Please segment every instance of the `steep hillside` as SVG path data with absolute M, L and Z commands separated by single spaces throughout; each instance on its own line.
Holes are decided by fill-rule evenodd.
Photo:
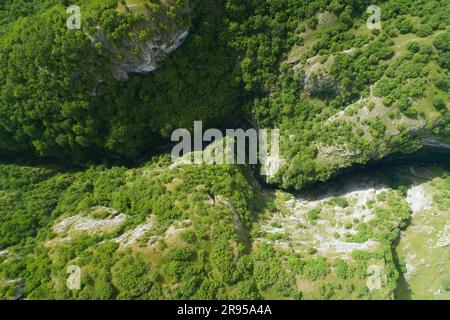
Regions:
M 191 127 L 195 120 L 203 120 L 206 126 L 218 126 L 233 122 L 239 110 L 237 102 L 239 96 L 237 80 L 233 73 L 236 63 L 230 50 L 217 36 L 222 19 L 216 3 L 209 0 L 187 1 L 115 1 L 82 0 L 79 4 L 81 19 L 81 29 L 68 29 L 67 24 L 70 15 L 62 1 L 55 2 L 48 1 L 21 16 L 14 3 L 7 1 L 3 22 L 8 32 L 0 35 L 0 151 L 13 156 L 22 155 L 52 157 L 87 161 L 103 156 L 117 156 L 134 158 L 167 142 L 173 130 L 182 127 Z M 158 72 L 153 72 L 159 66 Z
M 397 290 L 397 297 L 403 299 L 427 299 L 432 300 L 441 299 L 446 300 L 450 299 L 450 280 L 448 273 L 450 266 L 450 233 L 449 224 L 450 190 L 449 179 L 434 178 L 430 179 L 435 173 L 431 170 L 411 170 L 403 175 L 408 177 L 412 186 L 407 193 L 407 199 L 413 211 L 410 226 L 402 233 L 398 247 L 398 254 L 404 272 L 404 276 Z
M 237 297 L 253 299 L 259 297 L 250 276 L 251 262 L 248 258 L 248 229 L 252 222 L 256 209 L 252 203 L 254 195 L 248 182 L 238 168 L 219 166 L 206 168 L 186 167 L 170 169 L 170 157 L 161 157 L 137 169 L 94 167 L 85 171 L 64 171 L 43 167 L 23 167 L 12 165 L 1 165 L 1 197 L 2 205 L 0 218 L 1 276 L 1 298 L 13 297 L 17 293 L 31 299 L 53 298 L 104 299 L 193 299 L 207 299 Z M 67 269 L 71 265 L 80 266 L 82 274 L 82 290 L 72 291 L 66 287 Z
M 281 191 L 272 192 L 262 189 L 251 177 L 251 171 L 231 166 L 171 166 L 169 157 L 158 157 L 138 168 L 130 169 L 122 167 L 107 168 L 100 166 L 84 170 L 65 169 L 46 166 L 23 166 L 4 164 L 0 166 L 1 181 L 0 190 L 0 298 L 57 299 L 256 299 L 261 298 L 284 299 L 392 299 L 403 270 L 396 261 L 395 246 L 401 228 L 405 229 L 413 212 L 413 224 L 407 228 L 399 246 L 399 253 L 406 266 L 405 274 L 415 295 L 429 297 L 428 289 L 421 287 L 420 282 L 437 275 L 436 286 L 445 298 L 445 271 L 449 256 L 439 254 L 439 250 L 446 250 L 445 209 L 448 202 L 448 173 L 436 167 L 425 168 L 389 167 L 350 176 L 309 193 L 292 195 Z M 436 228 L 438 243 L 425 253 L 420 244 L 411 245 L 429 225 Z M 81 274 L 81 290 L 71 290 L 65 285 L 69 266 L 79 267 Z M 425 177 L 432 189 L 423 204 L 417 194 L 417 185 L 409 185 L 418 176 Z M 432 264 L 436 271 L 431 274 L 427 264 Z M 428 260 L 430 251 L 436 261 Z M 415 219 L 426 219 L 424 224 Z M 414 223 L 420 223 L 421 232 Z
M 392 153 L 401 152 L 407 154 L 428 145 L 449 148 L 449 100 L 448 95 L 449 73 L 449 5 L 447 1 L 392 1 L 381 3 L 382 30 L 370 30 L 366 24 L 366 5 L 358 0 L 348 4 L 336 1 L 312 2 L 309 6 L 288 2 L 284 5 L 272 6 L 266 1 L 231 6 L 231 12 L 247 12 L 246 16 L 236 14 L 230 23 L 234 47 L 246 49 L 241 66 L 246 89 L 258 96 L 249 102 L 249 109 L 259 127 L 279 128 L 282 136 L 281 156 L 284 166 L 268 180 L 285 188 L 298 189 L 318 181 L 324 181 L 350 167 L 381 159 Z
M 68 28 L 68 0 L 0 0 L 0 299 L 449 299 L 450 287 L 449 233 L 450 181 L 448 166 L 450 147 L 450 4 L 448 0 L 393 0 L 373 1 L 381 7 L 381 30 L 367 28 L 367 0 L 79 0 L 81 28 Z M 170 138 L 175 129 L 193 129 L 194 121 L 202 121 L 203 128 L 243 128 L 280 129 L 280 155 L 272 152 L 261 165 L 269 175 L 259 177 L 259 165 L 189 164 L 190 153 L 174 161 L 170 156 Z M 419 160 L 418 151 L 439 150 L 439 155 L 427 154 L 427 165 Z M 229 137 L 204 146 L 208 154 Z M 70 286 L 78 271 L 81 283 L 77 289 Z

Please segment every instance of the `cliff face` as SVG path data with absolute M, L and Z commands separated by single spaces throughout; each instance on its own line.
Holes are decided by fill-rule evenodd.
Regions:
M 327 94 L 338 95 L 341 91 L 336 80 L 329 74 L 331 66 L 333 62 L 333 58 L 327 59 L 327 62 L 321 63 L 318 56 L 308 59 L 305 65 L 298 64 L 293 68 L 295 73 L 300 73 L 301 77 L 303 81 L 302 85 L 304 90 L 310 95 L 314 96 L 327 95 Z
M 113 75 L 118 80 L 128 80 L 128 73 L 148 73 L 157 69 L 162 61 L 171 53 L 177 49 L 184 41 L 188 35 L 188 30 L 175 29 L 171 32 L 162 36 L 158 36 L 146 41 L 141 41 L 133 39 L 124 41 L 119 45 L 115 45 L 108 39 L 103 31 L 99 30 L 95 38 L 95 43 L 102 43 L 107 50 L 105 54 L 113 64 Z
M 100 54 L 108 58 L 112 65 L 112 72 L 114 77 L 118 80 L 128 80 L 128 73 L 148 73 L 156 70 L 167 56 L 183 44 L 189 33 L 189 18 L 190 8 L 183 4 L 174 6 L 165 1 L 161 2 L 156 8 L 150 6 L 144 1 L 138 1 L 138 3 L 128 4 L 128 2 L 120 3 L 117 9 L 118 13 L 119 29 L 123 20 L 129 24 L 124 28 L 126 32 L 122 32 L 118 38 L 117 33 L 117 28 L 113 33 L 106 31 L 102 28 L 98 27 L 96 32 L 92 39 L 93 46 L 99 49 Z

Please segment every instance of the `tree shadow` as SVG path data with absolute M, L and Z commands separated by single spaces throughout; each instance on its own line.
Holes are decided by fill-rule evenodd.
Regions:
M 394 249 L 398 247 L 400 240 L 400 236 L 393 245 L 393 249 L 392 251 L 394 264 L 399 273 L 399 277 L 397 281 L 397 286 L 394 292 L 394 296 L 395 300 L 412 300 L 412 290 L 407 281 L 404 274 L 401 270 L 402 270 L 401 261 L 398 255 L 398 253 L 396 249 Z M 404 228 L 406 229 L 410 224 L 412 219 L 409 219 L 408 226 Z

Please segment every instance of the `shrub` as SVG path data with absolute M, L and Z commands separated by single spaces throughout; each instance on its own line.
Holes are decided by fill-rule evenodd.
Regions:
M 447 32 L 439 34 L 433 42 L 433 44 L 435 47 L 437 49 L 445 52 L 446 51 L 450 51 L 450 33 L 448 30 Z
M 336 271 L 336 275 L 340 278 L 343 279 L 347 279 L 351 277 L 351 271 L 346 262 L 342 259 L 336 259 L 334 262 L 334 267 Z
M 403 34 L 412 33 L 414 29 L 414 28 L 410 20 L 404 17 L 400 17 L 397 21 L 395 25 L 402 35 Z
M 432 34 L 433 30 L 431 26 L 427 24 L 423 24 L 425 25 L 421 25 L 417 28 L 416 33 L 419 37 L 426 37 Z
M 349 206 L 348 201 L 344 198 L 340 197 L 336 197 L 331 200 L 331 203 L 338 206 L 342 208 L 345 208 Z
M 245 280 L 247 281 L 242 281 L 237 284 L 235 291 L 233 295 L 234 299 L 239 300 L 257 300 L 261 299 L 261 296 L 255 283 L 253 280 Z
M 321 209 L 319 208 L 315 208 L 311 210 L 307 213 L 308 222 L 313 223 L 318 219 L 321 212 Z
M 277 281 L 278 277 L 281 272 L 281 269 L 279 265 L 276 261 L 271 261 L 267 262 L 260 262 L 255 265 L 254 272 L 254 278 L 259 289 L 263 290 L 273 285 Z
M 443 97 L 437 94 L 435 94 L 434 96 L 433 94 L 432 101 L 433 105 L 437 110 L 442 111 L 446 110 L 446 105 L 444 100 Z
M 433 80 L 434 85 L 438 88 L 444 91 L 448 91 L 448 89 L 450 85 L 450 77 L 447 75 L 440 73 L 441 74 L 437 74 L 435 78 Z
M 307 260 L 303 271 L 304 276 L 308 279 L 314 281 L 320 278 L 322 278 L 328 275 L 329 273 L 329 267 L 325 257 L 320 257 L 319 258 L 315 258 Z
M 417 53 L 420 49 L 420 48 L 419 44 L 415 41 L 411 41 L 407 43 L 407 49 L 412 52 Z

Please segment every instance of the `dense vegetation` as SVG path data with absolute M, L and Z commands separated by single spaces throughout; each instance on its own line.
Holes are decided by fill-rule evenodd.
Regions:
M 272 298 L 317 299 L 342 298 L 367 299 L 392 298 L 399 274 L 393 255 L 393 244 L 410 217 L 410 210 L 403 197 L 404 185 L 384 172 L 373 173 L 378 178 L 384 178 L 394 188 L 377 196 L 377 203 L 368 203 L 375 218 L 369 222 L 355 221 L 356 233 L 345 240 L 354 243 L 363 243 L 372 238 L 381 244 L 375 250 L 354 250 L 350 259 L 320 255 L 314 247 L 298 252 L 270 245 L 279 240 L 286 241 L 281 237 L 274 238 L 261 232 L 261 224 L 279 211 L 290 215 L 272 193 L 258 187 L 249 170 L 227 165 L 194 167 L 187 165 L 170 168 L 170 157 L 157 157 L 138 168 L 94 166 L 88 169 L 65 169 L 44 165 L 27 166 L 10 164 L 0 164 L 0 227 L 0 298 L 13 298 L 17 293 L 31 299 L 246 299 Z M 368 265 L 383 265 L 383 290 L 369 291 L 366 284 L 370 275 Z M 66 285 L 67 268 L 72 265 L 80 266 L 82 273 L 81 290 L 69 290 Z M 88 229 L 90 223 L 111 221 L 119 212 L 127 218 L 115 226 Z M 60 228 L 74 217 L 82 217 L 83 227 Z M 337 197 L 330 200 L 330 205 L 345 208 L 351 204 L 345 199 Z M 309 225 L 313 226 L 323 214 L 322 210 L 308 213 Z M 438 202 L 444 206 L 448 199 L 447 190 L 441 189 L 442 195 Z M 303 289 L 299 282 L 314 289 Z M 130 242 L 130 234 L 136 234 L 134 241 Z M 143 232 L 138 232 L 143 226 L 150 226 Z
M 14 165 L 2 165 L 2 183 L 1 248 L 9 247 L 12 258 L 2 265 L 2 276 L 7 279 L 20 277 L 25 279 L 24 293 L 31 298 L 96 298 L 101 299 L 120 298 L 124 299 L 147 298 L 209 298 L 226 297 L 225 284 L 243 281 L 249 277 L 236 268 L 236 264 L 246 265 L 234 256 L 246 248 L 243 244 L 237 245 L 238 238 L 234 220 L 239 219 L 244 226 L 252 222 L 251 192 L 246 180 L 237 168 L 211 167 L 201 171 L 191 167 L 170 170 L 166 167 L 171 159 L 164 157 L 136 170 L 127 170 L 122 167 L 111 168 L 97 167 L 84 171 L 57 173 L 50 169 L 27 168 Z M 67 218 L 97 206 L 112 207 L 127 215 L 126 223 L 116 230 L 92 235 L 71 233 L 72 241 L 66 245 L 61 241 L 53 245 L 47 241 L 56 236 L 51 226 L 63 215 Z M 156 218 L 156 224 L 133 249 L 119 250 L 119 245 L 112 239 L 146 221 L 150 214 Z M 67 264 L 78 264 L 87 272 L 83 279 L 83 291 L 71 292 L 65 285 Z M 167 229 L 178 221 L 188 220 L 180 237 L 169 238 Z M 158 237 L 154 250 L 144 250 L 150 237 Z M 225 203 L 211 203 L 220 196 L 226 198 L 234 208 L 233 213 Z M 39 201 L 36 196 L 45 197 L 47 201 Z M 182 283 L 177 289 L 173 288 L 174 283 Z M 231 249 L 234 242 L 236 246 L 236 253 Z M 29 219 L 24 213 L 33 214 Z M 15 256 L 26 257 L 15 260 Z
M 112 40 L 128 37 L 128 30 L 140 19 L 132 14 L 123 14 L 116 10 L 116 1 L 81 1 L 83 27 L 81 31 L 66 29 L 66 9 L 62 2 L 46 10 L 38 10 L 43 4 L 37 8 L 38 12 L 30 14 L 9 24 L 6 23 L 24 13 L 16 11 L 16 2 L 4 4 L 7 10 L 3 19 L 10 30 L 0 38 L 0 124 L 1 148 L 4 152 L 46 156 L 86 159 L 106 154 L 113 154 L 131 157 L 165 142 L 162 138 L 168 138 L 175 128 L 192 126 L 194 120 L 202 120 L 209 125 L 224 125 L 235 117 L 238 95 L 236 80 L 233 74 L 234 63 L 228 49 L 217 37 L 222 19 L 213 12 L 214 5 L 208 1 L 193 1 L 192 29 L 189 41 L 166 60 L 163 67 L 156 73 L 145 75 L 135 75 L 125 82 L 116 81 L 110 71 L 111 62 L 92 47 L 90 38 L 97 27 L 103 29 Z
M 371 32 L 365 25 L 365 2 L 352 1 L 346 4 L 335 1 L 317 1 L 298 7 L 294 3 L 287 5 L 261 6 L 258 10 L 242 12 L 255 12 L 244 25 L 244 32 L 233 34 L 236 48 L 246 48 L 245 57 L 242 63 L 243 78 L 247 89 L 266 92 L 250 102 L 250 109 L 259 124 L 266 127 L 279 127 L 284 135 L 282 151 L 286 164 L 273 180 L 287 188 L 299 189 L 313 182 L 326 180 L 341 168 L 380 158 L 393 151 L 411 152 L 423 146 L 411 133 L 411 125 L 399 125 L 393 132 L 387 133 L 386 129 L 395 119 L 399 120 L 402 116 L 425 122 L 427 129 L 444 140 L 448 140 L 449 121 L 448 108 L 448 73 L 446 40 L 449 34 L 448 5 L 445 1 L 386 1 L 381 6 L 383 22 L 383 29 Z M 402 47 L 411 45 L 403 34 L 414 33 L 419 37 L 417 50 L 396 55 L 396 51 L 403 51 Z M 388 119 L 382 119 L 386 112 L 376 108 L 370 118 L 363 121 L 358 113 L 359 109 L 368 108 L 370 112 L 375 108 L 375 104 L 390 107 Z M 403 24 L 412 25 L 413 18 L 418 28 L 405 28 Z M 266 61 L 269 65 L 258 66 L 255 61 Z M 285 50 L 295 44 L 295 49 L 288 54 Z M 235 23 L 231 23 L 230 30 L 239 30 Z M 307 21 L 298 25 L 298 15 Z M 335 149 L 345 150 L 343 157 Z M 318 67 L 320 71 L 315 74 L 312 70 Z M 339 116 L 344 109 L 346 118 Z M 358 105 L 352 104 L 361 99 L 362 103 Z M 333 152 L 322 152 L 330 147 Z M 379 103 L 375 97 L 384 97 Z M 269 26 L 273 33 L 265 32 Z M 254 47 L 256 41 L 264 42 Z
M 403 117 L 424 119 L 431 133 L 445 139 L 448 135 L 448 30 L 448 4 L 444 1 L 388 1 L 382 3 L 383 29 L 371 32 L 365 26 L 365 1 L 206 1 L 177 1 L 174 8 L 164 2 L 138 2 L 133 6 L 147 5 L 138 10 L 123 9 L 123 4 L 113 0 L 107 1 L 81 0 L 83 30 L 68 30 L 65 25 L 67 17 L 63 1 L 57 4 L 44 1 L 38 6 L 27 6 L 8 1 L 4 3 L 1 22 L 7 31 L 0 37 L 0 120 L 1 150 L 9 154 L 26 154 L 62 158 L 93 159 L 106 154 L 133 158 L 164 143 L 175 128 L 191 128 L 194 120 L 203 120 L 206 126 L 224 127 L 244 113 L 250 114 L 261 127 L 279 127 L 282 131 L 282 157 L 289 160 L 273 181 L 287 188 L 300 188 L 312 182 L 326 180 L 340 168 L 367 161 L 397 150 L 409 152 L 422 146 L 410 134 L 411 126 L 396 126 L 397 133 L 385 133 L 386 122 Z M 173 22 L 181 28 L 190 28 L 190 36 L 186 43 L 166 59 L 158 72 L 143 75 L 131 74 L 129 81 L 118 81 L 114 75 L 114 65 L 124 58 L 109 51 L 104 42 L 91 42 L 98 29 L 102 31 L 115 48 L 127 41 L 144 40 L 165 32 Z M 368 119 L 356 132 L 350 120 L 340 120 L 329 125 L 326 120 L 361 98 L 372 99 L 381 95 L 383 106 L 394 106 L 389 113 L 390 119 Z M 338 160 L 322 161 L 320 150 L 328 147 L 345 149 L 357 155 L 344 163 Z M 409 49 L 398 57 L 394 46 Z M 187 5 L 191 10 L 189 17 L 180 13 Z M 415 33 L 420 41 L 408 41 L 408 35 Z M 323 72 L 310 75 L 318 63 Z M 155 30 L 146 26 L 147 21 L 153 21 Z
M 21 166 L 10 164 L 1 164 L 1 247 L 2 251 L 0 263 L 0 293 L 3 298 L 14 297 L 19 282 L 23 281 L 23 294 L 30 299 L 52 298 L 99 299 L 179 299 L 183 298 L 214 299 L 220 298 L 257 299 L 262 297 L 283 298 L 308 298 L 325 299 L 333 297 L 374 298 L 389 298 L 395 288 L 398 274 L 393 262 L 391 245 L 398 235 L 398 227 L 409 219 L 409 211 L 399 193 L 388 194 L 375 209 L 377 218 L 368 224 L 360 223 L 358 233 L 348 241 L 363 242 L 374 236 L 383 245 L 375 252 L 354 251 L 352 260 L 329 259 L 317 254 L 315 250 L 300 253 L 274 248 L 260 241 L 255 248 L 252 243 L 259 234 L 257 221 L 279 209 L 272 195 L 256 187 L 250 171 L 228 166 L 178 167 L 170 169 L 170 158 L 159 157 L 141 167 L 133 169 L 98 166 L 83 170 L 63 170 L 46 166 Z M 89 231 L 74 228 L 58 231 L 57 226 L 71 217 L 81 216 L 90 221 L 101 221 L 112 218 L 108 207 L 126 215 L 126 221 L 114 227 Z M 365 286 L 368 265 L 374 261 L 383 261 L 388 281 L 384 290 L 376 293 L 369 292 Z M 66 287 L 67 269 L 71 265 L 79 265 L 82 271 L 82 290 L 70 290 Z M 152 226 L 129 245 L 120 238 L 137 229 L 149 222 Z M 317 291 L 302 293 L 294 282 L 299 278 L 316 284 Z M 334 198 L 333 204 L 343 206 L 349 205 L 342 198 Z
M 271 191 L 261 189 L 254 177 L 252 168 L 245 166 L 175 166 L 166 153 L 134 168 L 122 167 L 117 159 L 132 160 L 166 145 L 174 128 L 191 128 L 195 120 L 203 120 L 204 127 L 229 128 L 243 118 L 259 127 L 281 129 L 281 154 L 283 166 L 269 181 L 286 190 L 301 190 L 306 186 L 329 179 L 342 170 L 382 158 L 394 152 L 410 153 L 423 147 L 426 138 L 441 144 L 450 142 L 449 84 L 450 38 L 449 3 L 445 0 L 381 0 L 383 29 L 370 31 L 366 26 L 366 0 L 176 0 L 78 0 L 82 15 L 82 30 L 69 30 L 66 26 L 68 0 L 4 0 L 0 2 L 0 155 L 10 161 L 0 163 L 0 298 L 25 297 L 31 299 L 317 299 L 346 298 L 369 299 L 392 298 L 400 274 L 392 247 L 411 217 L 410 209 L 405 201 L 404 186 L 394 185 L 369 206 L 375 217 L 370 221 L 349 221 L 342 226 L 346 230 L 356 229 L 344 241 L 361 244 L 373 239 L 380 245 L 374 250 L 355 250 L 348 258 L 324 256 L 312 246 L 300 251 L 279 246 L 289 240 L 285 234 L 271 234 L 261 231 L 264 223 L 277 213 L 287 218 L 292 214 Z M 190 30 L 186 42 L 160 62 L 157 71 L 118 76 L 118 67 L 129 54 L 138 57 L 144 42 L 167 37 L 175 31 Z M 383 265 L 383 287 L 377 291 L 368 290 L 369 264 Z M 70 265 L 79 265 L 82 271 L 82 290 L 69 290 L 65 284 Z M 324 216 L 323 207 L 306 211 L 307 225 L 298 225 L 298 229 L 316 226 Z M 350 205 L 345 198 L 335 197 L 325 206 L 346 208 Z M 75 167 L 61 164 L 68 161 L 82 165 Z M 282 227 L 275 222 L 270 226 L 275 230 Z M 446 187 L 450 178 L 442 173 Z

